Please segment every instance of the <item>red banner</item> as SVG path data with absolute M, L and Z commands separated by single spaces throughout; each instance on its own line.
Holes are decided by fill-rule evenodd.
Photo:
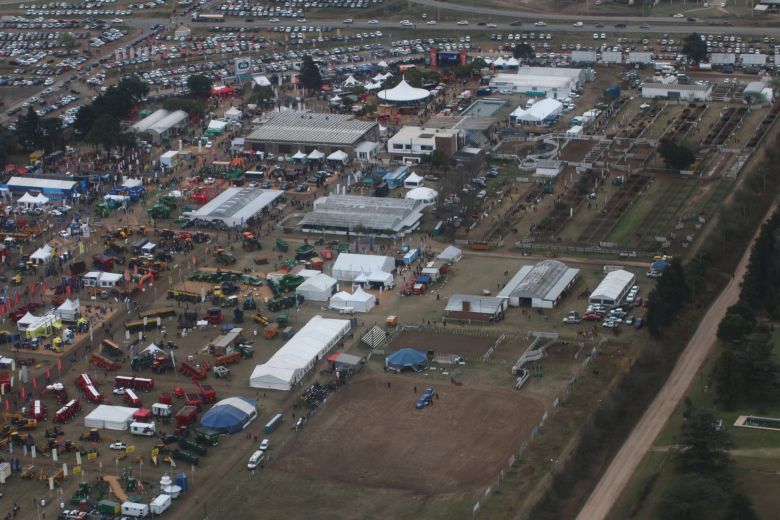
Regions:
M 430 65 L 432 68 L 436 68 L 438 64 L 437 61 L 438 53 L 438 49 L 434 47 L 433 46 L 430 50 Z

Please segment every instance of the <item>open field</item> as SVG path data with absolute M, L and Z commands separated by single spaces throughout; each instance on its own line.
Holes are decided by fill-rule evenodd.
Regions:
M 417 411 L 413 405 L 426 384 L 424 377 L 387 376 L 358 379 L 327 401 L 316 420 L 285 447 L 272 467 L 299 474 L 366 486 L 406 489 L 420 493 L 433 494 L 469 489 L 486 484 L 504 460 L 524 442 L 544 411 L 541 403 L 510 390 L 464 386 L 434 387 L 439 395 L 433 406 Z

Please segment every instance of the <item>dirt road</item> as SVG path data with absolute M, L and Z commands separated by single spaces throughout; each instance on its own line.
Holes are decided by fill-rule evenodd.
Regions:
M 717 327 L 727 308 L 738 301 L 740 285 L 745 273 L 753 244 L 760 231 L 760 227 L 740 261 L 733 278 L 707 311 L 695 333 L 681 355 L 676 366 L 660 391 L 619 451 L 578 515 L 577 520 L 600 520 L 606 518 L 660 432 L 665 425 L 694 378 L 715 342 Z M 767 219 L 777 209 L 774 204 L 767 214 Z

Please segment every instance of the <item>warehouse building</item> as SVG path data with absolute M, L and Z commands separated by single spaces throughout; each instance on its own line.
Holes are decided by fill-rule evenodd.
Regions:
M 355 157 L 357 145 L 365 141 L 379 141 L 379 125 L 374 121 L 363 121 L 355 119 L 351 116 L 326 113 L 303 112 L 290 110 L 270 113 L 254 131 L 246 137 L 246 147 L 256 151 L 278 154 L 293 154 L 298 151 L 308 154 L 316 149 L 327 155 L 338 150 L 344 151 L 351 157 Z
M 490 86 L 501 91 L 506 90 L 534 97 L 548 97 L 556 99 L 562 99 L 568 96 L 588 80 L 588 74 L 587 69 L 539 67 L 520 67 L 516 73 L 498 73 L 490 80 Z
M 265 211 L 273 202 L 285 193 L 280 190 L 269 190 L 248 187 L 244 188 L 233 187 L 227 189 L 208 203 L 195 211 L 184 213 L 191 220 L 203 220 L 211 222 L 221 222 L 228 227 L 233 227 L 245 225 L 249 220 Z
M 459 294 L 453 294 L 448 300 L 445 309 L 445 315 L 447 319 L 451 319 L 465 321 L 500 321 L 507 307 L 507 300 L 502 298 L 486 296 Z
M 642 97 L 647 98 L 655 99 L 659 98 L 672 100 L 699 101 L 705 101 L 710 99 L 712 92 L 712 85 L 708 84 L 704 85 L 692 84 L 693 85 L 673 84 L 666 84 L 658 82 L 645 82 L 642 86 Z
M 527 265 L 522 267 L 497 295 L 498 298 L 506 299 L 512 307 L 527 306 L 535 308 L 554 308 L 576 282 L 580 269 L 571 268 L 562 262 L 548 259 L 533 265 Z
M 138 133 L 146 133 L 150 134 L 154 143 L 159 143 L 165 139 L 169 139 L 185 128 L 189 117 L 186 111 L 180 110 L 170 112 L 163 110 L 158 110 L 143 120 L 130 128 Z
M 630 290 L 635 281 L 635 277 L 631 272 L 621 269 L 609 272 L 589 296 L 589 303 L 610 306 L 618 305 Z
M 357 229 L 367 233 L 402 236 L 415 230 L 420 224 L 425 203 L 417 200 L 346 195 L 331 195 L 316 199 L 312 211 L 303 217 L 299 225 L 304 232 L 340 234 L 355 233 Z
M 4 187 L 13 195 L 17 195 L 21 196 L 26 193 L 35 194 L 42 194 L 50 200 L 60 200 L 69 199 L 78 193 L 78 184 L 76 181 L 51 178 L 12 176 Z

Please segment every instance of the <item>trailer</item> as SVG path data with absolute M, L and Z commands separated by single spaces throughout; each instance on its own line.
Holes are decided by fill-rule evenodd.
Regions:
M 68 396 L 67 390 L 63 384 L 58 382 L 50 385 L 47 385 L 45 390 L 41 393 L 41 397 L 54 397 L 58 404 L 62 405 L 69 401 Z
M 78 399 L 73 399 L 55 413 L 54 422 L 66 422 L 72 418 L 81 408 Z
M 239 362 L 241 360 L 242 356 L 240 352 L 232 352 L 232 353 L 217 357 L 214 363 L 216 365 L 227 365 Z
M 178 441 L 179 446 L 183 449 L 191 451 L 201 456 L 206 456 L 208 452 L 208 448 L 196 442 L 190 441 L 186 439 L 180 438 Z
M 29 418 L 39 421 L 45 420 L 47 417 L 47 410 L 45 405 L 38 399 L 36 399 L 31 406 L 29 406 L 27 410 Z
M 115 370 L 119 370 L 121 368 L 121 364 L 117 363 L 98 353 L 93 352 L 90 357 L 90 364 L 98 367 L 102 369 L 111 371 Z
M 124 353 L 119 345 L 108 339 L 103 339 L 100 347 L 101 353 L 112 358 L 119 358 L 123 357 Z
M 192 406 L 196 407 L 199 411 L 202 409 L 203 401 L 201 395 L 196 393 L 190 393 L 188 392 L 184 394 L 183 398 L 186 406 Z
M 124 403 L 132 407 L 141 407 L 141 402 L 134 391 L 130 388 L 126 388 L 124 395 Z
M 204 379 L 207 377 L 210 366 L 206 361 L 202 365 L 196 366 L 184 360 L 179 367 L 179 371 L 186 376 L 198 380 Z
M 153 499 L 149 504 L 150 512 L 155 516 L 163 514 L 171 505 L 172 497 L 166 494 L 161 494 Z
M 202 384 L 196 380 L 192 381 L 199 390 L 199 395 L 204 402 L 211 404 L 215 403 L 217 400 L 217 396 L 216 392 L 211 385 L 206 384 Z
M 94 386 L 92 381 L 90 377 L 85 373 L 81 373 L 78 377 L 76 381 L 77 386 L 83 390 L 90 386 Z
M 269 422 L 265 424 L 264 429 L 264 433 L 269 434 L 276 430 L 283 420 L 283 413 L 278 413 L 273 416 Z
M 84 395 L 86 399 L 87 399 L 91 402 L 97 404 L 102 404 L 105 400 L 98 390 L 93 386 L 88 386 L 84 391 Z
M 172 404 L 166 404 L 157 402 L 152 405 L 152 415 L 160 417 L 170 417 L 172 413 Z
M 198 456 L 186 451 L 175 449 L 171 453 L 172 457 L 176 460 L 181 460 L 189 463 L 193 465 L 199 465 L 199 460 Z
M 205 428 L 196 428 L 190 427 L 190 431 L 194 434 L 196 441 L 200 444 L 210 446 L 214 446 L 218 445 L 219 441 L 219 433 L 215 431 Z
M 196 419 L 199 412 L 198 408 L 194 406 L 183 406 L 175 416 L 175 423 L 177 428 L 185 428 L 189 426 L 194 423 Z

